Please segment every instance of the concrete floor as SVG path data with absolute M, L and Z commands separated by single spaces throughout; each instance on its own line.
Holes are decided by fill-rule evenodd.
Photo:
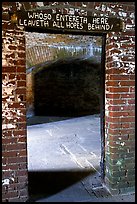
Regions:
M 43 170 L 48 170 L 71 169 L 82 169 L 94 167 L 98 169 L 99 165 L 101 152 L 101 146 L 100 123 L 100 119 L 98 115 L 94 115 L 90 116 L 82 117 L 70 119 L 50 123 L 46 123 L 28 126 L 27 130 L 28 138 L 27 145 L 28 143 L 28 168 L 30 171 Z
M 129 196 L 112 196 L 101 182 L 100 173 L 101 138 L 100 131 L 100 119 L 99 115 L 92 115 L 88 116 L 63 120 L 61 122 L 59 118 L 36 117 L 30 118 L 28 122 L 27 131 L 27 138 L 29 181 L 30 196 L 30 200 L 36 202 L 106 202 L 134 202 L 134 194 Z M 51 121 L 55 121 L 57 122 L 48 123 Z

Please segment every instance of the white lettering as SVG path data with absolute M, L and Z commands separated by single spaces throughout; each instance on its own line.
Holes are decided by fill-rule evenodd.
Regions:
M 36 20 L 36 26 L 40 27 L 39 26 L 39 20 Z
M 104 25 L 106 24 L 94 24 L 88 23 L 88 30 L 105 30 L 103 31 L 107 30 L 111 30 L 109 29 L 111 28 L 109 24 Z
M 24 26 L 27 26 L 27 20 L 25 18 L 24 22 Z
M 53 27 L 56 27 L 57 25 L 55 20 L 53 23 Z
M 92 20 L 93 24 L 99 24 L 100 23 L 99 20 L 101 19 L 97 18 L 93 18 L 93 22 Z
M 20 18 L 19 20 L 19 26 L 23 26 L 24 25 L 21 20 Z
M 100 20 L 100 24 L 108 24 L 108 18 L 101 18 Z
M 106 30 L 109 30 L 110 29 L 110 25 L 107 24 L 106 26 Z
M 51 20 L 52 19 L 52 15 L 50 14 L 44 14 L 43 19 L 46 20 Z
M 70 15 L 56 14 L 56 21 L 61 21 L 65 22 L 63 21 L 70 22 L 83 23 L 87 23 L 87 17 L 76 16 Z
M 40 13 L 39 15 L 39 19 L 43 19 L 43 13 Z
M 73 29 L 83 29 L 83 24 L 81 22 L 80 24 L 75 22 L 66 22 L 66 28 Z
M 108 24 L 108 18 L 101 17 L 103 18 L 93 18 L 92 23 L 95 24 Z
M 39 13 L 35 13 L 34 11 L 31 15 L 28 11 L 28 17 L 29 19 L 33 19 L 36 18 L 34 19 L 47 20 L 51 20 L 52 19 L 52 15 L 50 14 L 43 13 L 45 14 L 41 13 L 43 12 Z
M 28 20 L 28 26 L 32 26 L 32 21 L 30 20 Z
M 35 18 L 39 18 L 39 13 L 35 13 L 34 16 Z
M 88 23 L 88 30 L 91 30 L 91 23 Z
M 87 23 L 87 18 L 85 16 L 83 19 L 83 23 Z
M 53 23 L 53 27 L 62 28 L 64 28 L 63 23 L 64 22 L 58 22 L 54 21 Z
M 28 17 L 30 18 L 34 18 L 34 12 L 32 16 L 28 11 Z
M 44 21 L 44 27 L 49 27 L 49 22 L 48 21 Z

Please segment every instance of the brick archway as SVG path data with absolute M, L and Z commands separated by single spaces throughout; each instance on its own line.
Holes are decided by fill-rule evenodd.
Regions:
M 10 18 L 9 11 L 15 12 L 18 10 L 26 10 L 43 6 L 51 7 L 54 10 L 62 12 L 71 13 L 76 12 L 82 15 L 85 15 L 87 10 L 98 15 L 116 16 L 121 18 L 125 24 L 125 29 L 121 32 L 112 32 L 107 34 L 106 39 L 106 55 L 105 70 L 106 74 L 105 79 L 105 116 L 104 120 L 105 140 L 105 153 L 104 157 L 105 163 L 105 184 L 113 194 L 134 192 L 135 188 L 135 165 L 134 161 L 135 155 L 135 149 L 134 145 L 135 137 L 135 74 L 135 42 L 134 13 L 135 11 L 134 2 L 126 2 L 114 3 L 110 2 L 106 3 L 100 2 L 73 2 L 66 6 L 66 2 L 45 2 L 27 2 L 23 3 L 9 2 L 3 2 L 2 6 L 3 12 L 2 21 L 3 25 L 2 30 L 3 47 L 2 54 L 2 96 L 3 100 L 2 115 L 3 119 L 2 132 L 2 139 L 3 150 L 2 154 L 3 186 L 3 202 L 25 202 L 28 198 L 28 191 L 27 184 L 28 180 L 27 173 L 27 162 L 26 139 L 26 120 L 25 116 L 26 106 L 25 104 L 26 100 L 26 88 L 25 43 L 24 28 L 13 23 L 11 23 Z

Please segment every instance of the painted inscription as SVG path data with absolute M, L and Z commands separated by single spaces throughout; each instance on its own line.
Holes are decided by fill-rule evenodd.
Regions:
M 29 11 L 24 13 L 20 13 L 18 17 L 18 22 L 19 26 L 32 27 L 37 28 L 56 29 L 74 30 L 93 31 L 102 31 L 106 32 L 111 31 L 120 31 L 120 19 L 114 18 L 103 17 L 83 16 L 77 16 L 73 15 L 63 14 L 56 13 L 56 14 L 40 12 L 35 12 Z

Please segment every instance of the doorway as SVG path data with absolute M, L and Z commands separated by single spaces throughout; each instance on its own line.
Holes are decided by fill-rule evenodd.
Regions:
M 104 149 L 103 113 L 104 107 L 104 69 L 103 65 L 104 51 L 103 36 L 76 35 L 68 34 L 53 34 L 31 33 L 26 33 L 26 54 L 27 80 L 27 121 L 28 153 L 29 187 L 30 195 L 33 197 L 36 192 L 40 195 L 44 193 L 48 196 L 80 180 L 97 172 L 102 176 L 103 169 Z M 44 182 L 44 192 L 42 191 L 41 178 Z M 67 178 L 67 182 L 64 183 L 64 178 Z M 38 183 L 39 187 L 37 188 Z

